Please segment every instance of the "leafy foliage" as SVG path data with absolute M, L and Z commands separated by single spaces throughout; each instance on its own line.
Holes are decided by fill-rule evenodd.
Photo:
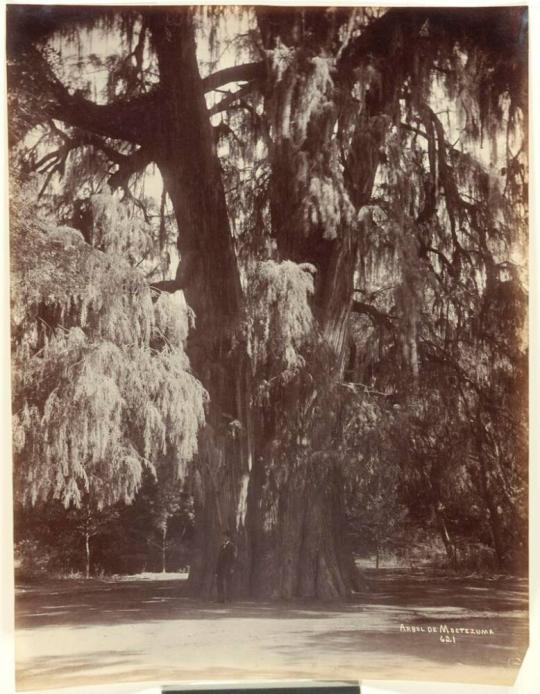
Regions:
M 247 277 L 250 294 L 248 335 L 255 372 L 269 363 L 281 366 L 284 370 L 283 377 L 287 379 L 287 374 L 291 374 L 304 364 L 301 351 L 311 338 L 313 320 L 309 299 L 314 292 L 313 275 L 315 268 L 308 264 L 300 266 L 290 261 L 279 263 L 270 260 L 257 263 Z
M 18 460 L 17 475 L 21 497 L 34 501 L 52 496 L 67 505 L 80 503 L 83 494 L 88 492 L 99 506 L 110 504 L 121 498 L 131 501 L 140 483 L 143 466 L 153 467 L 155 459 L 170 451 L 180 474 L 197 451 L 197 433 L 204 420 L 205 391 L 191 372 L 183 346 L 193 319 L 188 308 L 178 297 L 162 295 L 153 305 L 150 290 L 142 275 L 119 256 L 94 250 L 75 230 L 22 219 L 16 211 L 14 217 L 13 270 L 14 330 L 15 406 L 14 435 Z M 123 221 L 114 223 L 119 204 L 111 198 L 112 211 L 95 216 L 99 231 L 103 232 L 103 217 L 118 233 Z

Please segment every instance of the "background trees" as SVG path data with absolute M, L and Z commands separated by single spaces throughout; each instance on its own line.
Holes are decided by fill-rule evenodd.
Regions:
M 60 501 L 51 499 L 28 506 L 18 503 L 15 508 L 15 531 L 17 570 L 19 579 L 30 580 L 41 578 L 45 575 L 99 577 L 115 574 L 138 574 L 144 572 L 184 571 L 189 568 L 193 530 L 192 504 L 187 494 L 174 488 L 165 491 L 151 474 L 145 473 L 134 502 L 127 505 L 122 502 L 100 509 L 93 504 L 90 496 L 83 498 L 79 506 L 72 505 L 66 509 Z
M 52 495 L 73 503 L 90 490 L 101 505 L 134 498 L 145 468 L 175 469 L 193 496 L 196 540 L 190 580 L 194 591 L 210 593 L 220 530 L 233 527 L 239 544 L 238 590 L 257 595 L 339 597 L 355 586 L 349 526 L 359 493 L 376 516 L 376 480 L 390 486 L 397 523 L 407 513 L 436 529 L 454 566 L 471 535 L 492 547 L 500 568 L 509 563 L 526 516 L 524 386 L 526 373 L 524 243 L 526 232 L 526 16 L 521 8 L 468 10 L 428 9 L 157 9 L 57 8 L 45 14 L 38 8 L 12 7 L 9 11 L 9 63 L 14 171 L 37 186 L 14 215 L 15 301 L 22 309 L 14 366 L 23 376 L 15 391 L 18 491 L 24 498 Z M 50 222 L 27 222 L 30 199 Z M 81 234 L 57 228 L 68 220 Z M 176 250 L 170 245 L 177 224 Z M 30 390 L 38 379 L 43 392 Z

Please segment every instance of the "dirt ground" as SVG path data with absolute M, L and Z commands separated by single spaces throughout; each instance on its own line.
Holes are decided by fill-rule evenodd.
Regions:
M 20 585 L 17 592 L 16 660 L 18 690 L 102 684 L 108 681 L 159 680 L 163 681 L 237 679 L 415 679 L 512 684 L 527 647 L 527 583 L 524 579 L 433 576 L 417 571 L 365 570 L 365 589 L 346 604 L 282 603 L 239 601 L 224 606 L 187 597 L 183 580 L 79 580 L 62 580 Z

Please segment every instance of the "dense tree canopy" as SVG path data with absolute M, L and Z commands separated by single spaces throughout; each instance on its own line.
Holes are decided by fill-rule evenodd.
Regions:
M 220 530 L 233 529 L 238 545 L 237 590 L 255 595 L 339 597 L 356 586 L 351 552 L 355 546 L 381 546 L 409 528 L 432 528 L 453 566 L 482 544 L 501 570 L 525 562 L 526 492 L 527 16 L 524 8 L 132 8 L 11 6 L 7 12 L 12 190 L 13 334 L 16 492 L 22 501 L 60 499 L 69 507 L 89 495 L 100 508 L 135 498 L 145 471 L 173 480 L 192 496 L 197 547 L 190 577 L 194 591 L 211 592 Z

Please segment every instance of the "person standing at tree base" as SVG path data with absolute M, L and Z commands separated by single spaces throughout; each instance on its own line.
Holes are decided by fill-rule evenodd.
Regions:
M 234 565 L 236 557 L 236 547 L 232 539 L 229 531 L 224 531 L 224 540 L 219 550 L 216 567 L 217 600 L 221 603 L 230 601 L 231 597 L 231 591 L 232 577 L 234 570 Z

